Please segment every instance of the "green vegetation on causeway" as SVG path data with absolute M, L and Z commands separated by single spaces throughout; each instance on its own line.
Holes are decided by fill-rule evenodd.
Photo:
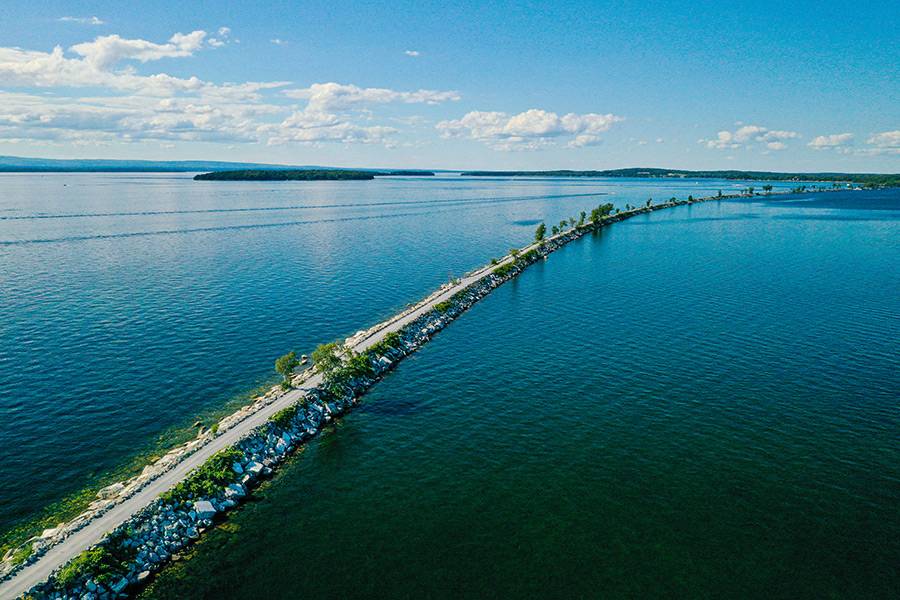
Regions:
M 242 458 L 241 452 L 232 446 L 215 454 L 189 476 L 170 490 L 159 496 L 166 504 L 201 497 L 211 497 L 218 493 L 222 487 L 234 481 L 235 475 L 231 465 Z
M 296 181 L 335 180 L 369 180 L 374 179 L 374 172 L 343 170 L 323 170 L 311 169 L 307 170 L 254 169 L 250 170 L 219 171 L 195 175 L 194 180 L 203 181 Z
M 291 387 L 291 381 L 294 370 L 300 363 L 296 356 L 295 352 L 292 351 L 287 354 L 276 359 L 275 364 L 275 370 L 283 376 L 282 389 L 288 389 Z
M 800 181 L 821 181 L 854 183 L 871 187 L 885 187 L 900 186 L 900 174 L 839 173 L 835 172 L 803 173 L 727 170 L 699 171 L 651 168 L 628 168 L 609 170 L 556 170 L 534 171 L 475 171 L 463 172 L 462 176 L 491 177 L 489 176 L 510 177 L 530 176 L 535 177 L 616 177 L 639 178 L 709 178 L 735 180 Z

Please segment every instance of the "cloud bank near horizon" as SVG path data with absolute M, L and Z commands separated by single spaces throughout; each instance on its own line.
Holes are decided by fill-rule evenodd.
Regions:
M 325 81 L 299 85 L 287 80 L 220 83 L 194 76 L 176 76 L 153 66 L 183 61 L 240 43 L 225 25 L 213 31 L 197 29 L 155 41 L 111 33 L 65 47 L 57 45 L 49 51 L 0 46 L 0 141 L 7 144 L 40 143 L 49 146 L 111 145 L 117 143 L 156 142 L 169 146 L 176 143 L 258 144 L 263 146 L 341 144 L 395 148 L 447 143 L 468 144 L 498 152 L 561 150 L 577 153 L 606 143 L 610 132 L 629 127 L 634 119 L 614 112 L 555 112 L 549 107 L 517 111 L 469 110 L 455 118 L 445 113 L 464 99 L 460 91 L 422 88 L 405 90 Z M 748 151 L 763 155 L 787 150 L 865 156 L 900 155 L 900 130 L 874 131 L 858 136 L 851 132 L 805 135 L 797 130 L 737 122 L 734 127 L 696 141 L 710 151 Z M 64 16 L 60 22 L 94 26 L 107 25 L 100 17 Z M 284 47 L 289 43 L 280 38 L 264 38 L 262 42 Z M 403 50 L 404 57 L 422 58 L 419 50 Z M 429 111 L 442 107 L 441 119 Z

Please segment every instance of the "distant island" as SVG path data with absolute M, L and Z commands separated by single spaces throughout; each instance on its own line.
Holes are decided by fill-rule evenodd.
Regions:
M 731 170 L 695 171 L 686 170 L 651 168 L 627 168 L 610 170 L 556 170 L 534 171 L 472 171 L 462 172 L 461 176 L 486 177 L 573 177 L 648 178 L 709 178 L 735 180 L 835 182 L 853 183 L 875 187 L 887 187 L 900 186 L 900 174 L 841 173 L 831 172 L 809 173 L 791 173 Z
M 332 180 L 371 180 L 378 176 L 434 176 L 435 172 L 410 170 L 388 171 L 374 171 L 327 169 L 243 169 L 245 170 L 215 171 L 196 175 L 193 180 L 202 181 L 309 181 Z
M 372 180 L 375 176 L 374 172 L 342 170 L 323 170 L 311 169 L 297 170 L 275 169 L 251 169 L 249 170 L 217 171 L 195 175 L 194 180 L 201 181 L 309 181 L 332 180 Z
M 435 176 L 435 172 L 430 171 L 408 170 L 398 170 L 394 171 L 380 172 L 373 173 L 377 176 Z

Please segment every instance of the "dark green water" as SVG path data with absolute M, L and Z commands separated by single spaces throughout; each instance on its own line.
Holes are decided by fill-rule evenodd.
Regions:
M 675 209 L 621 223 L 562 250 L 478 304 L 374 388 L 360 407 L 290 463 L 259 495 L 200 543 L 191 559 L 170 567 L 146 593 L 152 598 L 363 597 L 896 597 L 900 584 L 900 359 L 896 345 L 900 335 L 900 200 L 893 194 L 764 203 L 725 202 Z

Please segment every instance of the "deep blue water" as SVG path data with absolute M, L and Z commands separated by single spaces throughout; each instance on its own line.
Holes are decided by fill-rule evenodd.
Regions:
M 555 222 L 606 201 L 640 203 L 646 198 L 737 189 L 736 182 L 592 180 L 490 180 L 453 177 L 386 179 L 362 182 L 193 182 L 190 174 L 0 174 L 0 457 L 0 530 L 129 462 L 129 458 L 167 445 L 172 428 L 187 426 L 271 378 L 273 359 L 291 349 L 307 353 L 319 343 L 348 335 L 382 320 L 449 279 L 529 240 L 538 219 Z
M 289 464 L 260 496 L 201 542 L 193 558 L 167 570 L 145 594 L 150 598 L 291 597 L 477 597 L 892 598 L 900 587 L 900 357 L 897 344 L 900 334 L 900 195 L 892 192 L 696 205 L 636 218 L 569 245 L 481 302 L 375 387 L 358 410 Z
M 147 594 L 154 597 L 429 597 L 469 596 L 890 597 L 900 584 L 900 354 L 900 194 L 892 192 L 825 194 L 710 203 L 642 215 L 572 244 L 482 301 L 374 388 L 360 407 L 288 465 L 260 496 L 201 542 L 195 557 L 165 572 Z M 180 176 L 0 176 L 2 213 L 0 224 L 0 453 L 0 517 L 9 524 L 118 464 L 172 426 L 182 425 L 268 377 L 273 357 L 292 347 L 300 351 L 373 324 L 447 279 L 529 240 L 537 219 L 553 222 L 604 201 L 618 204 L 732 189 L 732 182 L 581 180 L 492 181 L 449 178 L 308 184 L 196 184 Z

